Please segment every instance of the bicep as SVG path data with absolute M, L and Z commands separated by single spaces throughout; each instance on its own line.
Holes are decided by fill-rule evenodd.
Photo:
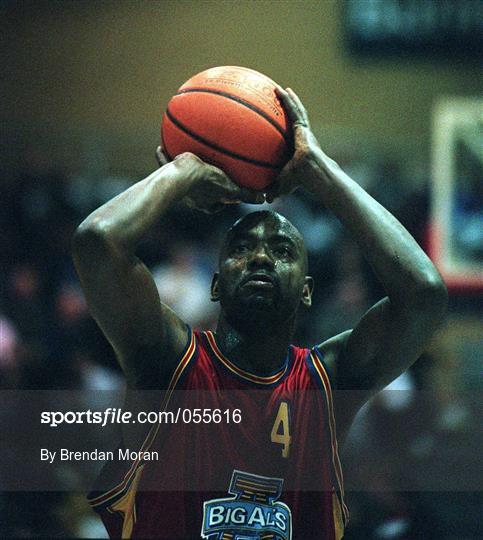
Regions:
M 128 380 L 138 380 L 142 364 L 131 359 L 139 358 L 141 352 L 159 349 L 159 361 L 176 358 L 184 347 L 187 337 L 187 327 L 168 306 L 162 304 L 154 281 L 147 267 L 134 255 L 128 253 L 103 238 L 78 238 L 74 240 L 74 260 L 90 311 L 114 349 Z M 147 366 L 142 366 L 145 373 Z
M 423 351 L 429 339 L 436 328 L 439 321 L 422 309 L 418 310 L 416 306 L 408 307 L 394 307 L 387 297 L 370 308 L 348 336 L 337 358 L 337 383 L 339 388 L 343 389 L 360 390 L 372 393 L 384 387 L 410 367 Z

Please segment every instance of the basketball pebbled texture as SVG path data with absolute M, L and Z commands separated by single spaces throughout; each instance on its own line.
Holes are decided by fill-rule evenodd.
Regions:
M 196 75 L 183 84 L 169 102 L 163 118 L 161 133 L 163 148 L 170 159 L 183 152 L 192 152 L 205 161 L 220 168 L 238 184 L 252 189 L 263 190 L 274 180 L 291 155 L 292 151 L 291 131 L 288 119 L 275 93 L 276 83 L 264 75 L 248 68 L 232 66 L 210 68 Z

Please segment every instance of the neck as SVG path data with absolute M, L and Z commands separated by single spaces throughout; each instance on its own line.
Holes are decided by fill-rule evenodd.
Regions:
M 265 326 L 258 329 L 242 330 L 233 327 L 222 313 L 218 321 L 216 332 L 216 340 L 223 354 L 239 368 L 259 376 L 268 376 L 282 368 L 286 360 L 287 350 L 293 335 L 295 323 L 295 319 L 287 321 L 286 325 L 279 325 L 275 328 Z

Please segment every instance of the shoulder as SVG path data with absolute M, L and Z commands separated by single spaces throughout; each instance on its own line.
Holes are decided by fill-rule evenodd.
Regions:
M 337 360 L 344 348 L 353 330 L 348 330 L 326 340 L 318 345 L 314 346 L 312 350 L 316 352 L 321 358 L 327 371 L 332 386 L 334 386 L 337 379 Z

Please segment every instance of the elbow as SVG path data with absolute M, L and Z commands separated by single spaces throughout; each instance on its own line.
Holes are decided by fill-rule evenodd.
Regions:
M 442 319 L 447 310 L 448 302 L 448 292 L 445 284 L 438 271 L 435 268 L 424 277 L 416 288 L 414 298 L 415 304 L 418 309 L 427 313 L 431 318 Z
M 108 243 L 108 235 L 105 228 L 99 221 L 87 218 L 76 229 L 72 238 L 71 245 L 71 250 L 74 260 L 81 258 L 85 254 L 90 255 L 99 251 L 99 248 L 105 247 Z

